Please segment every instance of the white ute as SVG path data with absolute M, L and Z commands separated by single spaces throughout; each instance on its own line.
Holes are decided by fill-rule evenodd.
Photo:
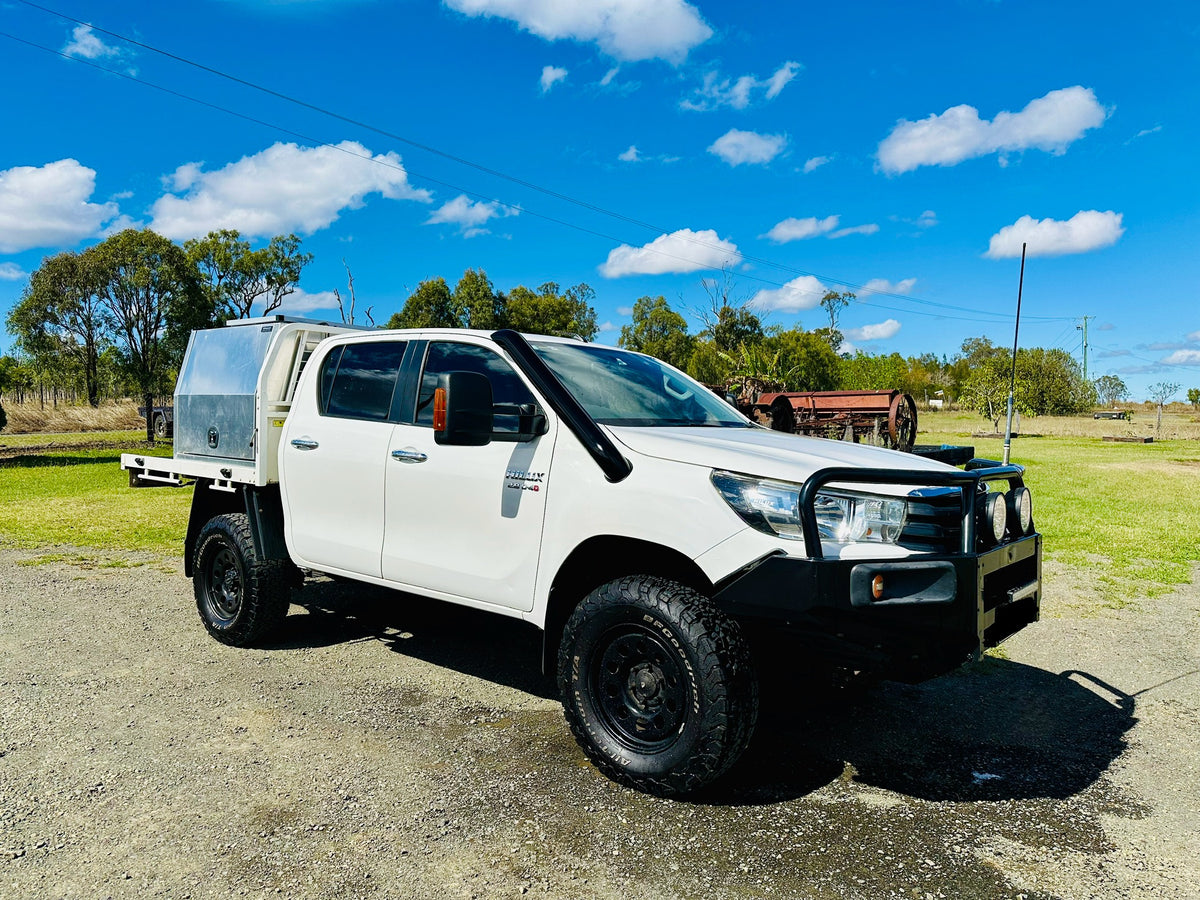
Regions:
M 568 722 L 581 747 L 602 772 L 625 785 L 664 795 L 692 792 L 727 771 L 748 744 L 757 717 L 759 673 L 784 658 L 796 679 L 821 666 L 915 681 L 952 670 L 1038 618 L 1042 551 L 1020 467 L 973 459 L 964 470 L 908 453 L 771 431 L 751 422 L 696 381 L 652 357 L 575 340 L 454 330 L 369 331 L 274 316 L 193 333 L 175 396 L 175 457 L 122 456 L 133 486 L 195 484 L 184 554 L 203 625 L 218 641 L 237 646 L 259 645 L 286 615 L 293 590 L 311 573 L 323 573 L 525 619 L 544 631 L 543 666 L 555 675 Z

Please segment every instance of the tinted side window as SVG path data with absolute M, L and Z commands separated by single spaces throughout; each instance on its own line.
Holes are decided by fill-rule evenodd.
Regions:
M 432 342 L 428 349 L 417 406 L 417 424 L 432 426 L 433 410 L 432 400 L 440 374 L 455 371 L 467 371 L 485 375 L 491 383 L 494 404 L 532 404 L 537 402 L 534 396 L 510 365 L 492 350 L 475 345 L 449 342 Z M 518 417 L 513 415 L 496 415 L 494 429 L 498 433 L 516 433 L 519 429 Z
M 402 342 L 350 343 L 339 350 L 335 349 L 323 362 L 320 383 L 321 413 L 331 416 L 384 421 L 389 417 L 393 395 L 406 344 Z

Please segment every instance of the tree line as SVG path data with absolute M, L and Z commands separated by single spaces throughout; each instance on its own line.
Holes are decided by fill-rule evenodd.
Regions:
M 293 292 L 312 255 L 301 253 L 296 235 L 277 236 L 257 251 L 234 230 L 215 231 L 180 245 L 150 230 L 126 229 L 81 252 L 63 252 L 43 260 L 5 321 L 21 356 L 0 366 L 0 392 L 17 390 L 19 398 L 36 391 L 41 401 L 81 389 L 88 404 L 96 408 L 103 396 L 139 396 L 148 409 L 156 395 L 170 394 L 191 330 L 209 327 L 225 319 L 249 317 L 253 305 L 261 301 L 269 313 Z M 153 440 L 151 417 L 147 415 L 147 440 Z
M 1012 368 L 1012 353 L 984 337 L 967 339 L 954 357 L 925 354 L 918 356 L 843 351 L 844 339 L 838 327 L 838 313 L 856 299 L 852 293 L 827 292 L 820 304 L 830 324 L 813 330 L 767 326 L 746 306 L 728 302 L 724 293 L 701 316 L 705 326 L 693 336 L 684 317 L 662 297 L 643 297 L 634 304 L 631 323 L 621 330 L 620 345 L 654 355 L 684 370 L 705 384 L 737 393 L 748 401 L 767 391 L 901 390 L 921 400 L 939 399 L 964 405 L 998 422 L 1006 407 Z M 1129 395 L 1124 383 L 1115 376 L 1105 376 L 1094 384 L 1085 380 L 1075 359 L 1061 349 L 1028 348 L 1017 351 L 1015 407 L 1029 415 L 1065 415 L 1089 410 L 1103 392 L 1107 402 L 1115 402 Z
M 273 312 L 297 289 L 303 270 L 312 260 L 295 234 L 278 235 L 257 250 L 235 230 L 218 230 L 179 245 L 152 231 L 128 229 L 81 252 L 64 252 L 46 258 L 32 274 L 20 300 L 7 317 L 7 330 L 15 336 L 17 355 L 0 357 L 0 396 L 85 399 L 93 407 L 106 398 L 135 395 L 150 407 L 155 396 L 170 396 L 190 331 L 224 321 Z M 733 279 L 727 271 L 722 278 L 702 282 L 710 303 L 695 313 L 702 327 L 692 334 L 687 319 L 662 296 L 643 296 L 634 303 L 630 323 L 621 329 L 618 345 L 661 358 L 708 385 L 751 399 L 763 391 L 899 389 L 921 400 L 940 399 L 973 409 L 997 423 L 1006 407 L 1013 353 L 983 337 L 967 339 L 953 356 L 848 353 L 838 324 L 841 312 L 856 299 L 853 293 L 826 292 L 819 305 L 828 323 L 812 330 L 767 324 L 745 303 L 732 298 Z M 421 282 L 384 327 L 511 328 L 522 332 L 594 339 L 598 332 L 594 290 L 584 282 L 565 288 L 554 282 L 499 291 L 482 269 L 467 269 L 453 288 L 441 276 Z M 1019 412 L 1031 415 L 1079 413 L 1099 403 L 1111 405 L 1129 397 L 1125 384 L 1112 374 L 1088 382 L 1070 355 L 1061 349 L 1027 348 L 1017 352 L 1015 404 Z M 354 284 L 348 268 L 351 306 L 348 314 L 336 293 L 343 321 L 354 322 Z M 1191 389 L 1188 400 L 1200 405 L 1200 389 Z

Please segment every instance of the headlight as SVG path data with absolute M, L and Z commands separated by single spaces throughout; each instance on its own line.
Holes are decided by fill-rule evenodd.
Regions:
M 870 542 L 897 543 L 906 520 L 907 506 L 905 500 L 831 489 L 817 493 L 814 505 L 820 539 L 842 543 Z M 714 470 L 711 477 L 714 485 L 723 498 L 748 525 L 767 534 L 792 540 L 804 539 L 799 516 L 799 485 Z
M 793 540 L 803 540 L 803 534 L 798 511 L 799 484 L 754 478 L 721 471 L 714 471 L 711 476 L 712 482 L 723 498 L 748 525 L 765 533 Z
M 907 504 L 904 500 L 847 492 L 819 492 L 814 500 L 819 533 L 822 538 L 842 543 L 871 542 L 894 543 L 898 541 L 907 517 Z

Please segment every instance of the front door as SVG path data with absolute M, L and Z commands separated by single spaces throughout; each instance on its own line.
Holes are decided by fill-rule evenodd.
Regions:
M 499 439 L 480 447 L 437 445 L 432 428 L 432 400 L 439 373 L 468 370 L 488 376 L 496 405 L 538 403 L 535 396 L 511 365 L 492 348 L 465 340 L 429 343 L 414 408 L 392 431 L 385 477 L 385 529 L 382 566 L 383 577 L 401 587 L 521 610 L 532 610 L 547 490 L 551 486 L 550 470 L 557 425 L 551 420 L 549 433 L 526 441 L 503 440 L 518 430 L 517 416 L 497 415 L 495 428 Z

